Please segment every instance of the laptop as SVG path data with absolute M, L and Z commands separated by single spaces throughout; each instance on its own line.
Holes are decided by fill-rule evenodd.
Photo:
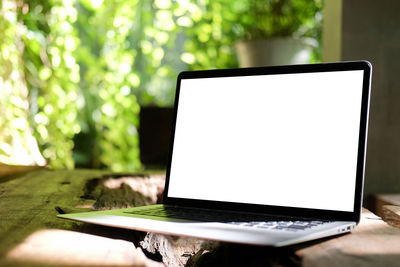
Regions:
M 177 79 L 174 119 L 171 136 L 170 160 L 167 169 L 163 204 L 114 210 L 57 215 L 62 218 L 101 225 L 180 236 L 254 245 L 284 246 L 344 233 L 352 231 L 360 220 L 366 152 L 371 73 L 371 64 L 365 61 L 331 63 L 181 72 Z

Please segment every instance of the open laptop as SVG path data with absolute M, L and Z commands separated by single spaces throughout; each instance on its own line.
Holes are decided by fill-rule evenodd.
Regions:
M 365 61 L 335 63 L 184 72 L 178 75 L 175 104 L 175 118 L 172 132 L 170 158 L 167 170 L 164 198 L 164 204 L 124 209 L 59 215 L 59 217 L 90 223 L 173 235 L 188 236 L 221 241 L 258 245 L 283 246 L 343 233 L 351 231 L 360 220 L 365 162 L 371 73 L 371 64 Z

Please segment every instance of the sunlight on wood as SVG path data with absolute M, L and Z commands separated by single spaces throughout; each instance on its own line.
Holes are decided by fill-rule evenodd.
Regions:
M 397 266 L 400 261 L 400 229 L 392 227 L 387 224 L 379 217 L 364 209 L 362 215 L 361 222 L 355 230 L 350 233 L 337 238 L 328 240 L 324 242 L 297 251 L 296 254 L 302 258 L 302 266 L 347 266 L 351 261 L 351 266 Z
M 108 179 L 104 182 L 104 186 L 105 186 L 111 189 L 120 188 L 123 183 L 129 185 L 134 191 L 139 192 L 145 196 L 151 198 L 154 205 L 157 201 L 157 196 L 161 194 L 164 190 L 165 179 L 165 175 L 153 175 L 150 177 L 128 177 L 112 178 Z
M 20 244 L 8 253 L 7 258 L 10 260 L 29 262 L 61 265 L 98 266 L 163 266 L 162 264 L 148 259 L 143 253 L 141 249 L 136 247 L 130 242 L 70 231 L 53 229 L 41 230 L 34 233 L 28 237 Z

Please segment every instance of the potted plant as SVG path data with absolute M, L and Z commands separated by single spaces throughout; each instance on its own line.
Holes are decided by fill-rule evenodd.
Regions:
M 268 65 L 291 64 L 308 63 L 313 49 L 318 46 L 317 38 L 320 34 L 321 15 L 320 12 L 322 4 L 320 0 L 270 0 L 264 1 L 250 0 L 248 1 L 238 1 L 234 2 L 234 6 L 237 22 L 234 26 L 233 30 L 239 40 L 235 44 L 236 49 L 240 66 L 244 67 Z

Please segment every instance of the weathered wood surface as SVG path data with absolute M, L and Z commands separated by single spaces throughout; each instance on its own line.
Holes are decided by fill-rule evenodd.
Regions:
M 160 264 L 148 259 L 135 244 L 144 238 L 144 234 L 133 231 L 124 230 L 85 224 L 63 220 L 56 217 L 59 212 L 86 211 L 95 206 L 102 208 L 108 205 L 118 207 L 126 207 L 132 205 L 144 205 L 153 203 L 155 198 L 138 193 L 125 185 L 117 188 L 102 188 L 99 182 L 110 173 L 102 171 L 86 170 L 64 171 L 55 171 L 41 170 L 25 174 L 18 177 L 0 178 L 0 266 L 15 266 L 36 264 L 40 266 L 46 263 L 52 265 L 97 265 L 156 266 Z M 147 179 L 147 176 L 139 176 L 138 179 Z M 112 197 L 118 195 L 122 197 Z
M 168 266 L 338 266 L 398 266 L 400 262 L 400 229 L 389 226 L 378 217 L 364 209 L 362 222 L 353 233 L 320 241 L 283 248 L 258 247 L 206 241 L 192 238 L 182 238 L 99 226 L 63 220 L 56 217 L 57 213 L 85 211 L 92 209 L 119 208 L 151 204 L 161 201 L 164 179 L 162 175 L 116 175 L 104 171 L 88 170 L 60 171 L 39 170 L 16 177 L 0 178 L 0 266 L 41 266 L 45 264 L 50 266 L 69 265 L 82 266 L 86 265 L 157 266 L 164 264 Z
M 45 167 L 37 166 L 33 166 L 29 165 L 25 166 L 15 165 L 9 165 L 1 163 L 0 164 L 0 179 L 8 176 L 21 174 L 34 170 L 41 169 L 45 169 Z
M 382 207 L 383 215 L 382 217 L 385 222 L 394 227 L 400 228 L 400 206 L 389 205 L 385 205 Z
M 358 266 L 362 267 L 375 266 L 400 266 L 400 229 L 390 226 L 378 217 L 364 208 L 361 221 L 357 228 L 351 233 L 310 246 L 297 250 L 296 254 L 301 261 L 303 266 L 309 267 L 320 266 L 336 266 L 340 267 L 349 266 Z
M 388 205 L 400 206 L 400 194 L 377 194 L 372 197 L 372 204 L 371 211 L 372 211 L 377 215 L 381 217 L 384 217 L 383 206 Z

